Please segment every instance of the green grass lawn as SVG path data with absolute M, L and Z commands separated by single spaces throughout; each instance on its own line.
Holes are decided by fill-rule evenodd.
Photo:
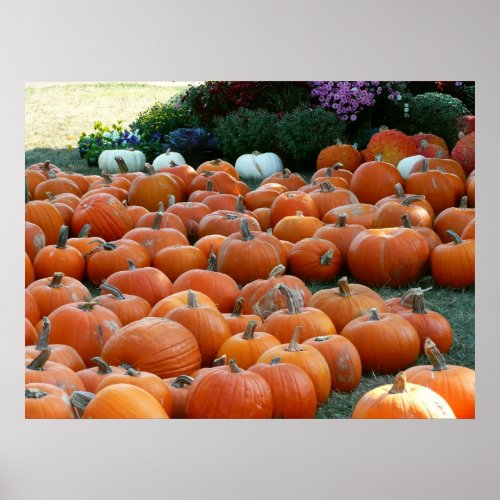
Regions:
M 143 83 L 71 83 L 44 86 L 27 85 L 25 92 L 25 166 L 48 159 L 53 163 L 63 168 L 67 168 L 72 165 L 85 173 L 96 172 L 96 169 L 89 169 L 85 160 L 80 159 L 77 143 L 82 132 L 91 133 L 94 122 L 99 120 L 105 125 L 110 125 L 121 119 L 126 128 L 140 113 L 156 102 L 164 102 L 184 89 L 187 85 L 175 84 L 155 85 Z
M 53 163 L 66 170 L 72 165 L 76 171 L 86 174 L 100 172 L 96 169 L 87 167 L 86 162 L 80 159 L 77 148 L 78 139 L 82 131 L 88 132 L 92 130 L 94 121 L 99 120 L 106 124 L 112 124 L 121 118 L 126 126 L 142 111 L 157 101 L 165 101 L 184 87 L 123 83 L 107 83 L 103 84 L 73 84 L 42 87 L 26 87 L 26 119 L 25 166 L 48 159 Z M 457 290 L 434 287 L 425 294 L 429 308 L 442 314 L 448 318 L 454 330 L 454 343 L 446 358 L 448 364 L 454 364 L 475 368 L 475 287 Z M 393 376 L 384 376 L 371 373 L 363 376 L 360 386 L 351 394 L 332 393 L 329 400 L 318 412 L 317 418 L 350 418 L 355 404 L 364 393 L 377 386 L 392 382 Z M 401 290 L 384 287 L 376 290 L 385 299 L 403 294 L 406 288 Z M 337 287 L 336 282 L 308 284 L 313 292 L 323 288 Z M 432 277 L 426 276 L 414 285 L 426 288 L 433 285 Z M 428 364 L 425 357 L 421 356 L 416 364 Z M 255 187 L 255 183 L 249 183 L 251 187 Z M 70 144 L 74 150 L 67 149 Z M 92 293 L 98 293 L 94 287 Z

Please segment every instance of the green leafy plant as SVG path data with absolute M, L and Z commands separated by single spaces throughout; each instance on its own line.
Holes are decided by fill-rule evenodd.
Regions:
M 337 139 L 343 139 L 345 128 L 345 123 L 340 120 L 335 113 L 330 112 L 320 108 L 311 109 L 300 107 L 289 113 L 284 114 L 278 124 L 278 142 L 280 147 L 286 155 L 298 161 L 310 164 L 314 163 L 319 151 L 326 147 L 335 143 Z
M 181 105 L 178 99 L 174 98 L 165 103 L 156 103 L 144 111 L 130 124 L 130 128 L 134 130 L 138 130 L 144 140 L 154 142 L 158 140 L 162 141 L 167 134 L 176 129 L 186 127 L 190 127 L 192 123 L 192 116 L 189 106 Z
M 258 150 L 262 152 L 275 152 L 277 149 L 277 140 L 278 118 L 277 114 L 262 110 L 251 110 L 242 108 L 235 112 L 229 114 L 216 120 L 216 127 L 214 133 L 217 143 L 222 150 L 225 156 L 234 161 L 239 156 L 243 154 Z
M 456 127 L 457 119 L 462 116 L 469 114 L 469 111 L 465 104 L 460 100 L 447 94 L 432 92 L 416 95 L 409 101 L 408 112 L 408 116 L 403 122 L 402 128 L 404 132 L 411 134 L 422 132 L 427 133 L 432 133 L 441 137 L 446 141 L 450 151 L 458 140 L 458 131 Z

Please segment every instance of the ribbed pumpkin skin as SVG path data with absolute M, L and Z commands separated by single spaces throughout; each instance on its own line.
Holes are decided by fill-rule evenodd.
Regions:
M 344 392 L 350 392 L 358 387 L 361 379 L 362 371 L 361 359 L 357 350 L 353 344 L 346 338 L 340 335 L 331 335 L 333 336 L 309 338 L 304 341 L 304 345 L 309 345 L 317 349 L 325 357 L 330 369 L 332 390 Z
M 225 355 L 227 359 L 234 359 L 239 367 L 243 369 L 248 369 L 255 364 L 262 354 L 268 350 L 281 344 L 277 338 L 270 334 L 260 331 L 255 331 L 250 339 L 243 338 L 244 332 L 237 333 L 225 341 L 220 348 L 217 354 L 217 358 Z
M 138 296 L 127 294 L 123 294 L 124 299 L 118 299 L 111 294 L 105 293 L 95 298 L 95 299 L 99 304 L 115 313 L 123 326 L 143 318 L 147 316 L 151 310 L 151 306 L 148 301 Z
M 115 374 L 118 373 L 122 374 L 126 372 L 126 368 L 119 366 L 110 366 L 111 373 L 107 374 L 102 374 L 98 373 L 98 367 L 88 368 L 77 372 L 77 374 L 81 380 L 85 387 L 85 391 L 93 393 L 97 393 L 97 388 L 102 381 L 111 374 Z
M 319 218 L 311 216 L 305 216 L 297 214 L 298 215 L 292 215 L 286 216 L 279 220 L 274 227 L 273 231 L 273 235 L 282 240 L 288 241 L 292 243 L 296 243 L 306 238 L 312 237 L 314 233 L 324 225 L 324 224 Z
M 121 324 L 117 316 L 111 311 L 99 305 L 94 305 L 89 310 L 85 302 L 77 302 L 64 305 L 53 311 L 48 317 L 51 323 L 50 342 L 56 344 L 65 344 L 74 348 L 79 354 L 87 367 L 92 366 L 91 358 L 100 355 L 102 349 L 105 344 L 120 328 Z
M 60 227 L 64 224 L 63 218 L 57 209 L 52 204 L 47 201 L 31 201 L 25 204 L 25 220 L 39 226 L 45 235 L 45 241 L 46 245 L 56 244 L 58 240 Z
M 162 379 L 191 373 L 200 368 L 201 362 L 201 354 L 195 338 L 192 333 L 179 323 L 163 318 L 147 317 L 121 328 L 113 338 L 108 341 L 102 351 L 101 356 L 108 364 L 116 366 L 126 363 L 132 366 L 137 370 L 150 372 L 156 374 Z
M 320 151 L 316 163 L 317 170 L 326 167 L 330 167 L 338 162 L 342 163 L 342 168 L 343 168 L 351 172 L 355 171 L 363 161 L 363 157 L 361 153 L 351 145 L 347 144 L 334 144 L 336 145 L 329 146 Z
M 87 256 L 86 265 L 86 271 L 88 279 L 95 285 L 99 285 L 110 276 L 120 271 L 128 270 L 130 265 L 129 260 L 133 261 L 135 267 L 140 268 L 150 266 L 151 260 L 146 249 L 136 242 L 131 240 L 122 239 L 100 246 Z
M 67 394 L 70 395 L 75 391 L 84 390 L 83 384 L 75 372 L 66 366 L 56 362 L 48 361 L 44 365 L 43 370 L 28 369 L 27 366 L 34 361 L 30 359 L 25 359 L 25 384 L 40 383 L 47 383 L 56 386 L 62 390 Z
M 35 273 L 32 262 L 31 261 L 27 253 L 25 251 L 25 288 L 26 288 L 32 283 L 35 281 Z
M 272 270 L 279 264 L 286 265 L 287 261 L 287 253 L 280 241 L 272 235 L 266 233 L 256 232 L 248 233 L 248 238 L 239 232 L 228 236 L 221 246 L 217 258 L 217 271 L 228 275 L 241 285 L 245 285 L 253 281 L 267 277 Z M 248 265 L 241 266 L 241 262 L 247 262 Z
M 25 251 L 29 257 L 32 262 L 35 257 L 37 252 L 45 246 L 45 236 L 41 228 L 35 224 L 27 221 L 25 223 Z
M 214 360 L 218 355 L 218 351 L 225 341 L 231 337 L 231 331 L 222 313 L 208 306 L 199 305 L 194 301 L 187 305 L 173 309 L 164 317 L 184 326 L 193 334 L 197 341 L 202 357 L 201 367 L 207 367 L 212 366 Z
M 421 385 L 430 389 L 437 393 L 445 399 L 452 409 L 455 414 L 456 418 L 470 419 L 475 418 L 475 371 L 465 367 L 452 365 L 448 365 L 446 370 L 438 371 L 434 370 L 432 365 L 420 365 L 407 369 L 405 372 L 408 382 Z
M 354 284 L 348 284 L 344 293 L 339 287 L 330 289 L 324 289 L 314 293 L 308 304 L 310 306 L 321 310 L 330 317 L 339 333 L 352 320 L 369 312 L 371 308 L 375 307 L 380 312 L 386 312 L 387 308 L 383 299 L 375 292 L 364 285 Z
M 435 392 L 427 388 L 417 384 L 407 383 L 405 393 L 391 394 L 390 391 L 393 385 L 389 384 L 374 389 L 365 394 L 359 401 L 354 410 L 352 416 L 353 419 L 416 419 L 455 418 L 453 411 L 445 400 Z
M 173 282 L 185 272 L 194 269 L 206 269 L 208 265 L 208 260 L 202 250 L 193 246 L 185 245 L 174 245 L 160 250 L 154 257 L 152 266 L 160 270 Z
M 174 293 L 159 301 L 151 310 L 148 316 L 155 317 L 163 317 L 172 310 L 177 307 L 181 307 L 187 305 L 188 301 L 188 296 L 189 290 Z M 200 292 L 196 292 L 198 304 L 208 306 L 216 310 L 217 310 L 216 304 L 206 295 Z
M 238 373 L 233 373 L 228 365 L 208 370 L 195 379 L 188 393 L 186 418 L 217 419 L 259 419 L 272 417 L 273 407 L 271 390 L 265 380 L 258 374 L 242 370 Z
M 359 353 L 364 373 L 372 371 L 380 373 L 391 373 L 407 368 L 415 363 L 420 353 L 420 341 L 417 331 L 409 322 L 399 316 L 392 313 L 380 313 L 377 319 L 373 319 L 372 315 L 368 314 L 355 319 L 343 328 L 341 334 L 353 343 Z
M 174 195 L 176 200 L 180 201 L 184 201 L 181 195 L 181 190 L 175 180 L 168 174 L 159 173 L 140 177 L 133 180 L 129 189 L 128 196 L 128 204 L 142 206 L 146 208 L 151 212 L 157 210 L 159 203 L 163 202 L 165 206 L 168 206 L 168 200 L 170 195 Z
M 206 270 L 191 270 L 180 276 L 173 284 L 172 293 L 175 293 L 191 289 L 206 294 L 216 305 L 220 312 L 227 313 L 231 311 L 235 301 L 239 294 L 239 289 L 237 284 L 231 277 L 219 272 Z
M 129 384 L 143 389 L 154 397 L 159 402 L 166 412 L 169 418 L 171 414 L 173 405 L 172 398 L 162 379 L 155 375 L 147 372 L 136 372 L 137 376 L 126 373 L 113 373 L 103 379 L 97 387 L 96 392 L 98 393 L 107 387 L 118 384 Z
M 176 229 L 170 228 L 155 229 L 143 227 L 138 227 L 124 234 L 124 238 L 133 240 L 137 242 L 147 250 L 151 259 L 152 260 L 159 251 L 165 248 L 177 245 L 189 245 L 189 243 L 186 236 Z
M 163 379 L 163 381 L 172 398 L 172 413 L 169 418 L 186 418 L 186 408 L 188 392 L 190 388 L 190 384 L 181 384 L 177 387 L 175 384 L 179 377 L 170 377 L 172 378 Z
M 34 327 L 31 323 L 26 317 L 25 320 L 25 346 L 27 346 L 36 344 L 38 337 L 37 333 Z
M 385 229 L 372 229 L 359 233 L 353 240 L 348 252 L 348 262 L 349 268 L 357 281 L 374 286 L 400 286 L 411 282 L 421 277 L 424 271 L 429 252 L 427 242 L 422 236 L 408 228 L 387 228 Z
M 304 370 L 298 366 L 288 363 L 279 363 L 275 364 L 270 364 L 258 363 L 249 368 L 249 371 L 261 375 L 266 381 L 271 389 L 273 400 L 273 418 L 306 419 L 315 417 L 317 408 L 317 399 L 315 387 L 310 378 Z
M 308 374 L 316 389 L 317 401 L 318 405 L 325 404 L 329 397 L 331 386 L 331 377 L 329 367 L 327 362 L 322 354 L 312 346 L 301 344 L 298 351 L 289 351 L 289 344 L 283 344 L 265 352 L 257 361 L 257 363 L 269 364 L 274 358 L 279 357 L 281 362 L 286 363 L 290 363 L 300 367 Z
M 468 239 L 475 239 L 475 218 L 469 222 L 465 227 L 460 236 L 463 240 Z
M 83 413 L 81 418 L 88 419 L 148 419 L 169 418 L 161 404 L 150 394 L 141 388 L 128 384 L 114 384 L 98 392 L 88 405 Z
M 288 216 L 295 216 L 297 212 L 302 212 L 304 216 L 309 216 L 319 218 L 319 213 L 315 203 L 309 194 L 299 191 L 289 191 L 279 195 L 274 201 L 271 207 L 270 218 L 270 225 L 274 228 L 279 221 Z
M 473 208 L 450 207 L 439 214 L 436 219 L 433 226 L 434 230 L 439 236 L 443 243 L 448 243 L 454 240 L 445 232 L 448 230 L 452 230 L 459 235 L 463 232 L 465 228 L 471 221 L 475 219 L 475 209 Z
M 342 214 L 346 214 L 347 218 L 347 224 L 354 225 L 358 224 L 367 229 L 374 227 L 376 218 L 378 213 L 378 209 L 375 205 L 363 203 L 354 203 L 356 204 L 346 205 L 334 208 L 328 211 L 322 219 L 325 224 L 336 224 L 338 219 Z
M 85 224 L 92 225 L 88 235 L 100 237 L 107 241 L 117 240 L 123 237 L 125 233 L 129 231 L 133 228 L 132 221 L 126 209 L 118 199 L 109 194 L 102 194 L 98 193 L 89 197 L 81 202 L 74 212 L 71 224 L 71 229 L 73 234 L 79 234 Z
M 446 243 L 436 246 L 430 255 L 432 276 L 435 282 L 440 286 L 447 286 L 457 288 L 461 288 L 475 284 L 475 240 L 462 240 L 460 244 L 450 243 Z
M 25 385 L 25 391 L 34 392 L 42 392 L 46 394 L 38 398 L 30 398 L 25 395 L 25 419 L 69 419 L 76 418 L 68 394 L 59 388 L 53 385 L 45 383 L 31 383 Z
M 172 284 L 166 275 L 159 270 L 152 267 L 144 267 L 123 271 L 119 271 L 109 276 L 106 281 L 110 285 L 114 286 L 120 289 L 122 293 L 139 296 L 144 299 L 153 307 L 161 300 L 171 294 L 173 290 Z
M 25 317 L 34 327 L 38 323 L 41 317 L 38 305 L 35 299 L 27 289 L 25 289 Z

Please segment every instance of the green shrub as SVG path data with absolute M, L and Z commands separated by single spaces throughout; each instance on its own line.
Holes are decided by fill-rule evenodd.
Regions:
M 475 114 L 475 85 L 469 85 L 464 87 L 463 94 L 463 101 L 469 110 L 471 114 Z
M 340 120 L 335 113 L 329 112 L 321 108 L 310 109 L 301 107 L 289 113 L 285 113 L 279 122 L 278 129 L 278 141 L 280 147 L 286 155 L 294 160 L 309 163 L 314 163 L 320 151 L 324 148 L 335 143 L 337 139 L 343 139 L 345 128 L 345 123 Z
M 165 103 L 156 103 L 141 113 L 129 127 L 133 130 L 138 130 L 142 138 L 147 141 L 161 139 L 170 132 L 178 128 L 190 127 L 192 122 L 191 113 L 188 107 L 181 105 L 175 98 Z
M 238 156 L 257 150 L 263 152 L 275 152 L 277 148 L 277 140 L 278 118 L 276 114 L 263 110 L 251 110 L 242 108 L 235 112 L 231 113 L 224 117 L 220 117 L 216 120 L 216 124 L 214 132 L 218 145 L 222 150 L 224 154 L 230 161 L 234 161 Z
M 432 92 L 415 96 L 409 103 L 409 116 L 403 123 L 403 131 L 409 134 L 413 134 L 421 132 L 426 133 L 432 133 L 441 137 L 446 141 L 450 151 L 458 140 L 458 131 L 456 127 L 456 122 L 459 117 L 469 114 L 469 110 L 462 101 L 447 94 Z

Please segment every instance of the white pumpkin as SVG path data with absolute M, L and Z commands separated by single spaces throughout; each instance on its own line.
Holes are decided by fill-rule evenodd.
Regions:
M 157 170 L 162 167 L 171 165 L 171 161 L 178 165 L 183 165 L 187 163 L 183 156 L 179 153 L 170 151 L 170 148 L 166 152 L 160 155 L 155 158 L 152 164 L 155 170 Z
M 401 173 L 402 177 L 406 180 L 410 174 L 412 169 L 416 163 L 426 158 L 421 155 L 415 155 L 413 156 L 407 157 L 401 160 L 400 161 L 397 166 L 398 171 Z
M 279 156 L 271 152 L 264 153 L 254 152 L 253 153 L 240 156 L 235 163 L 235 167 L 239 175 L 244 178 L 252 178 L 263 179 L 275 173 L 283 171 L 283 164 Z
M 143 152 L 136 150 L 129 150 L 124 149 L 120 150 L 106 150 L 101 153 L 98 159 L 98 165 L 101 170 L 106 170 L 110 173 L 121 173 L 118 164 L 115 159 L 117 157 L 121 157 L 124 161 L 129 172 L 139 172 L 144 170 L 146 158 Z

